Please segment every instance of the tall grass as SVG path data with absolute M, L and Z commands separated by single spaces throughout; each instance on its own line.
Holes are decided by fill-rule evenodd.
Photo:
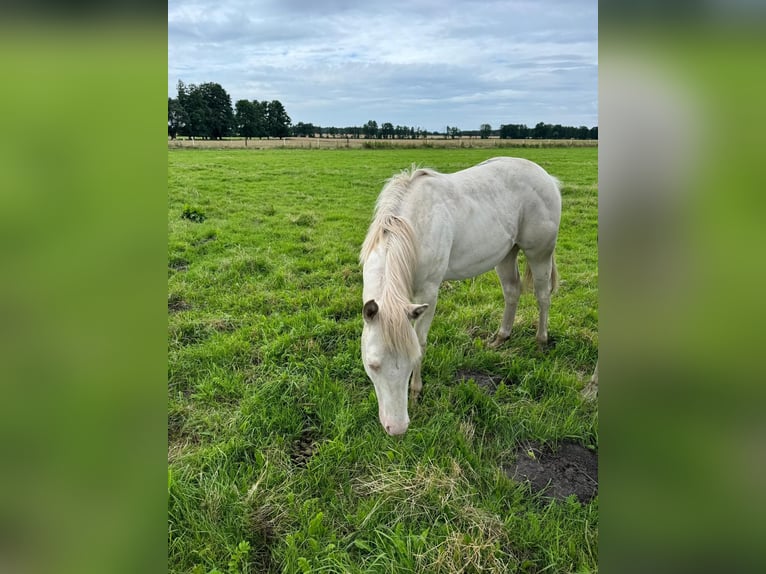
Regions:
M 537 350 L 534 335 L 537 312 L 533 296 L 522 296 L 512 339 L 497 351 L 485 345 L 502 316 L 502 294 L 495 274 L 443 284 L 423 366 L 424 391 L 421 402 L 410 409 L 411 427 L 403 438 L 388 437 L 379 426 L 376 397 L 360 363 L 361 271 L 356 258 L 384 179 L 415 162 L 449 173 L 499 154 L 497 149 L 347 150 L 169 150 L 168 252 L 168 563 L 170 572 L 585 572 L 597 570 L 598 498 L 584 505 L 573 498 L 556 502 L 507 477 L 503 469 L 519 445 L 530 440 L 553 444 L 567 438 L 597 448 L 598 416 L 594 405 L 583 401 L 579 393 L 598 357 L 596 148 L 516 149 L 513 154 L 535 160 L 563 182 L 563 217 L 556 257 L 562 284 L 553 300 L 549 328 L 555 344 L 544 354 Z M 487 373 L 501 382 L 494 391 L 479 386 L 469 372 Z M 189 219 L 184 212 L 205 215 Z

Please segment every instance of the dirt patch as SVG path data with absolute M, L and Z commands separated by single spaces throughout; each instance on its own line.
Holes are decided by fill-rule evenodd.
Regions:
M 271 548 L 277 543 L 278 539 L 276 532 L 276 523 L 278 512 L 275 508 L 269 505 L 254 508 L 249 514 L 250 536 L 251 549 L 249 557 L 250 566 L 257 572 L 266 572 L 271 570 L 272 564 Z
M 170 294 L 167 299 L 168 311 L 173 313 L 182 311 L 190 309 L 191 305 L 186 302 L 183 298 L 176 294 Z
M 570 442 L 564 442 L 555 447 L 551 448 L 532 443 L 517 448 L 515 462 L 503 468 L 506 473 L 512 480 L 529 482 L 535 492 L 541 492 L 546 496 L 558 499 L 564 499 L 573 494 L 584 504 L 596 496 L 598 489 L 598 457 L 596 453 L 578 444 Z
M 170 268 L 176 271 L 184 271 L 188 270 L 189 263 L 186 259 L 174 257 L 175 258 L 171 258 L 168 264 L 169 268 Z
M 170 326 L 169 333 L 169 341 L 176 345 L 185 346 L 199 343 L 209 337 L 213 332 L 210 326 L 202 322 L 188 322 Z
M 230 318 L 224 317 L 222 318 L 214 319 L 210 321 L 210 325 L 215 331 L 219 332 L 230 333 L 236 330 L 239 326 L 237 322 Z
M 507 380 L 500 376 L 476 370 L 468 369 L 460 370 L 455 374 L 458 381 L 463 381 L 474 380 L 479 388 L 490 394 L 494 394 L 501 382 L 505 382 L 508 384 Z

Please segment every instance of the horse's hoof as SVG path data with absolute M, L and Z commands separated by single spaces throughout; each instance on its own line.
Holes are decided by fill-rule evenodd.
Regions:
M 492 349 L 496 349 L 503 345 L 507 341 L 509 340 L 510 336 L 502 337 L 496 334 L 488 343 L 488 347 Z
M 556 340 L 551 334 L 544 340 L 537 339 L 537 344 L 539 352 L 544 353 L 555 348 L 556 344 Z

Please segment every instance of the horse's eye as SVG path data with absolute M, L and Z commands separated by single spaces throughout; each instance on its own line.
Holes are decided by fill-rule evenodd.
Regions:
M 376 372 L 380 370 L 381 366 L 380 363 L 376 362 L 370 362 L 369 364 L 368 362 L 368 367 L 372 370 Z

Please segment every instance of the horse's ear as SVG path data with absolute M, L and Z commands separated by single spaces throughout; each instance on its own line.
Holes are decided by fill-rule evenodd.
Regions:
M 417 305 L 413 304 L 408 307 L 407 314 L 409 319 L 414 321 L 420 317 L 425 311 L 428 307 L 428 304 L 423 304 Z
M 376 302 L 371 299 L 364 304 L 363 311 L 363 315 L 365 320 L 369 322 L 373 319 L 378 312 L 379 308 Z

